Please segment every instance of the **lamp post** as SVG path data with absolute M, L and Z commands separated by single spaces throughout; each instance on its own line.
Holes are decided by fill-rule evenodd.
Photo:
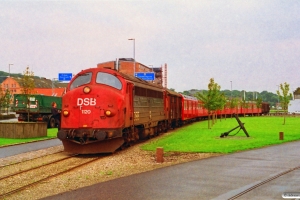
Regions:
M 149 65 L 149 67 L 151 67 L 153 73 L 153 65 Z
M 134 63 L 133 74 L 135 77 L 135 38 L 131 38 L 127 40 L 133 40 L 133 51 Z

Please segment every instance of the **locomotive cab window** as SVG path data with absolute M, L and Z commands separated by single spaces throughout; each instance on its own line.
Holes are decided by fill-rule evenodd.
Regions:
M 97 75 L 96 79 L 96 83 L 104 84 L 110 86 L 119 90 L 123 89 L 122 88 L 122 84 L 120 80 L 115 76 L 111 74 L 100 72 L 98 72 Z
M 91 72 L 87 72 L 89 73 L 81 74 L 77 77 L 76 78 L 72 83 L 70 86 L 70 90 L 71 90 L 82 85 L 87 84 L 91 82 L 92 73 Z

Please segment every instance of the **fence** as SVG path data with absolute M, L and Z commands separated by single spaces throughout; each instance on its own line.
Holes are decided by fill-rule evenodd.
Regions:
M 3 138 L 23 139 L 28 138 L 42 137 L 46 137 L 47 135 L 47 123 L 26 122 L 0 122 L 0 137 Z

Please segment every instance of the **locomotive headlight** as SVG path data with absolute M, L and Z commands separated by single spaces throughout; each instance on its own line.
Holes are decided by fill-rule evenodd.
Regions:
M 90 93 L 91 89 L 91 88 L 87 86 L 83 88 L 83 92 L 86 94 Z
M 69 111 L 68 110 L 64 110 L 63 113 L 64 116 L 68 116 L 69 115 Z
M 112 114 L 113 113 L 109 110 L 105 111 L 105 113 L 106 116 L 111 116 Z

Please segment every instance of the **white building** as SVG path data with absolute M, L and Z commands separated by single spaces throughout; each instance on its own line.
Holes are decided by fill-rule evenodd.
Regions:
M 288 113 L 291 114 L 295 113 L 296 114 L 300 114 L 300 99 L 294 99 L 296 100 L 291 100 L 288 107 Z

